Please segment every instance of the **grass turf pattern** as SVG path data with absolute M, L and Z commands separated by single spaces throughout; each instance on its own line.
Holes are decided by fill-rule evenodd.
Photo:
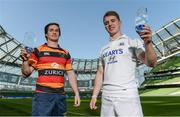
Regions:
M 143 111 L 145 116 L 180 116 L 180 110 L 179 112 L 180 104 L 180 97 L 178 96 L 143 96 L 142 95 L 141 100 Z M 0 99 L 0 116 L 30 116 L 31 114 L 31 107 L 32 99 L 30 98 L 28 99 Z M 72 99 L 68 99 L 67 101 L 68 109 L 67 116 L 99 116 L 100 112 L 100 100 L 98 100 L 98 109 L 96 110 L 90 110 L 89 107 L 89 99 L 82 99 L 81 104 L 81 105 L 79 108 L 73 107 L 73 101 Z

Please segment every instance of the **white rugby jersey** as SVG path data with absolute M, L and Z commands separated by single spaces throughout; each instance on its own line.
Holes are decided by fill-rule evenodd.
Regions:
M 136 58 L 143 50 L 144 52 L 144 47 L 142 41 L 139 39 L 135 39 L 133 40 L 126 36 L 127 35 L 123 35 L 117 39 L 113 41 L 112 40 L 105 46 L 101 49 L 100 54 L 100 64 L 98 65 L 103 65 L 104 67 L 103 95 L 110 95 L 108 94 L 114 95 L 118 94 L 119 91 L 123 89 L 133 88 L 137 88 L 137 84 L 135 78 Z

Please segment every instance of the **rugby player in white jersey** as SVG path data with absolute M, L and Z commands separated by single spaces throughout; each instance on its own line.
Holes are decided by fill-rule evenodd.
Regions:
M 149 26 L 145 26 L 143 31 L 138 33 L 141 39 L 135 39 L 133 40 L 124 34 L 120 30 L 122 23 L 120 19 L 118 14 L 114 11 L 109 11 L 104 14 L 103 20 L 106 31 L 109 33 L 110 39 L 109 43 L 103 47 L 100 52 L 100 57 L 99 66 L 96 74 L 95 83 L 92 96 L 90 103 L 90 108 L 95 109 L 97 108 L 96 104 L 98 95 L 102 87 L 102 99 L 101 112 L 101 116 L 128 116 L 126 117 L 133 116 L 143 116 L 143 114 L 140 102 L 138 91 L 138 87 L 135 78 L 136 59 L 138 59 L 148 66 L 153 67 L 157 64 L 157 59 L 156 54 L 153 48 L 151 38 L 152 40 L 152 32 Z

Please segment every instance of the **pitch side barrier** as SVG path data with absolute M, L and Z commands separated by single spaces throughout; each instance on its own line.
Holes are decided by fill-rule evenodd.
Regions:
M 151 89 L 164 88 L 175 88 L 180 87 L 180 84 L 160 84 L 162 85 L 158 84 L 155 84 L 151 85 L 145 86 L 146 89 Z
M 172 69 L 170 70 L 166 70 L 154 72 L 149 73 L 145 73 L 144 76 L 145 77 L 145 81 L 142 85 L 143 88 L 148 89 L 166 88 L 171 88 L 180 87 L 180 83 L 175 81 L 173 82 L 164 82 L 164 83 L 162 82 L 170 79 L 173 79 L 180 76 L 180 69 Z M 159 82 L 156 82 L 157 81 Z
M 174 76 L 172 77 L 176 76 L 176 77 L 180 76 L 180 69 L 174 69 L 170 70 L 166 70 L 155 72 L 148 73 L 144 73 L 144 76 L 146 80 L 156 79 L 157 77 L 161 77 Z

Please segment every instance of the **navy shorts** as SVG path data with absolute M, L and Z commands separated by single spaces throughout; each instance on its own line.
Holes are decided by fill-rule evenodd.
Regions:
M 35 93 L 33 98 L 32 111 L 32 116 L 62 116 L 66 113 L 67 109 L 66 102 L 66 96 L 62 94 L 57 94 L 41 93 Z

